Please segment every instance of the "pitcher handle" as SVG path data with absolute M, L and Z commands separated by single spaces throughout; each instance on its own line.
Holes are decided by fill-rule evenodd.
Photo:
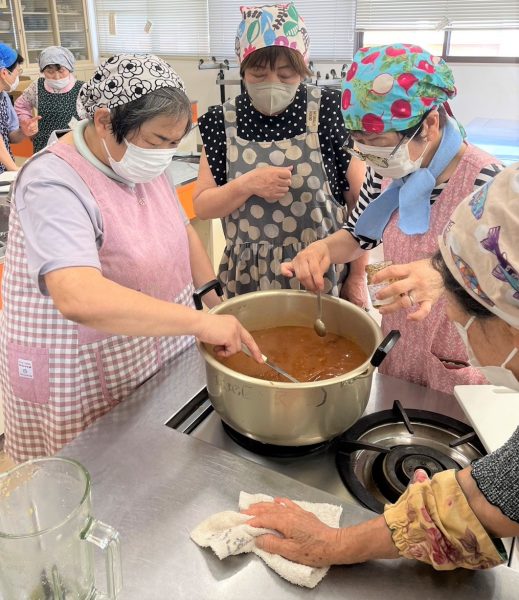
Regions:
M 120 553 L 120 544 L 119 533 L 112 527 L 102 522 L 92 518 L 82 535 L 84 540 L 93 544 L 102 550 L 105 554 L 105 565 L 106 569 L 108 600 L 116 600 L 122 588 L 122 573 Z M 96 598 L 101 598 L 104 596 L 96 596 Z

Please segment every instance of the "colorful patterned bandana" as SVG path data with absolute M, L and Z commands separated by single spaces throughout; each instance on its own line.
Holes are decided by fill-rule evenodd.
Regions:
M 274 46 L 284 46 L 299 52 L 307 64 L 309 60 L 309 36 L 303 20 L 293 3 L 279 4 L 249 7 L 241 6 L 242 20 L 237 30 L 235 47 L 240 63 L 248 56 L 255 51 L 262 48 Z
M 514 327 L 519 327 L 519 220 L 519 163 L 515 163 L 504 170 L 491 181 L 468 197 L 457 207 L 439 240 L 439 245 L 443 258 L 454 277 L 476 300 L 490 311 Z
M 111 57 L 99 66 L 92 78 L 81 87 L 77 102 L 77 113 L 81 119 L 94 116 L 96 110 L 102 107 L 111 108 L 129 103 L 157 89 L 164 87 L 172 87 L 185 91 L 184 83 L 171 66 L 156 56 L 149 54 L 120 54 Z
M 353 131 L 360 131 L 379 134 L 389 131 L 402 131 L 419 123 L 424 113 L 454 97 L 456 93 L 452 71 L 441 57 L 433 56 L 419 46 L 407 44 L 392 44 L 394 45 L 358 49 L 342 84 L 342 110 L 346 128 Z

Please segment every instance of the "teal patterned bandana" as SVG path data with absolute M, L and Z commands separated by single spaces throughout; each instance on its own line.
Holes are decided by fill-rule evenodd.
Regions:
M 266 5 L 260 6 L 241 6 L 242 19 L 236 34 L 235 50 L 240 62 L 255 51 L 262 48 L 274 46 L 283 46 L 299 52 L 307 64 L 309 60 L 309 36 L 303 20 L 293 3 L 283 4 Z
M 419 46 L 408 44 L 393 44 L 385 46 L 362 48 L 357 52 L 342 84 L 342 109 L 345 125 L 348 130 L 379 134 L 389 131 L 402 131 L 417 125 L 425 113 L 435 107 L 441 105 L 456 95 L 456 89 L 451 69 L 441 57 L 434 56 Z

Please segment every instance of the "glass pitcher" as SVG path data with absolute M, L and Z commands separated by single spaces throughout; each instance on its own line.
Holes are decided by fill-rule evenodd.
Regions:
M 0 476 L 0 599 L 5 600 L 82 600 L 116 599 L 122 585 L 118 533 L 112 528 L 93 518 L 91 507 L 91 484 L 89 474 L 81 464 L 73 460 L 61 458 L 43 458 L 26 462 Z M 108 596 L 101 594 L 95 589 L 93 544 L 105 552 Z

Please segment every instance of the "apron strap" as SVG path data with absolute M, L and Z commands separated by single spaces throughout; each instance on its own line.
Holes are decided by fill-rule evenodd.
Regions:
M 307 134 L 312 133 L 317 133 L 318 131 L 321 96 L 322 96 L 320 87 L 307 84 L 306 86 L 307 90 L 307 112 L 306 110 L 307 117 L 306 124 Z

